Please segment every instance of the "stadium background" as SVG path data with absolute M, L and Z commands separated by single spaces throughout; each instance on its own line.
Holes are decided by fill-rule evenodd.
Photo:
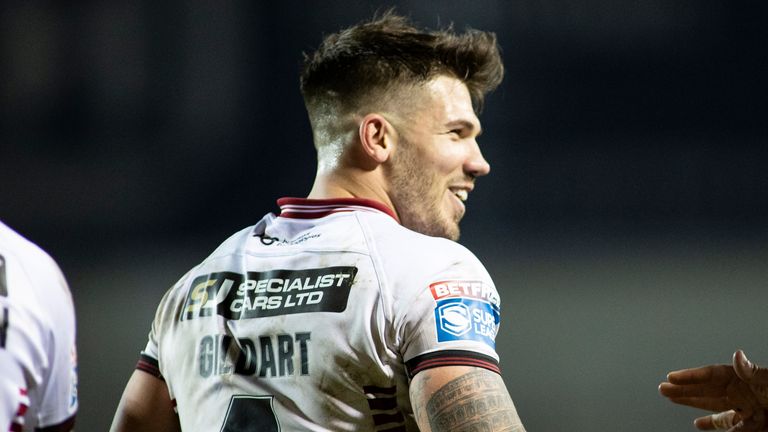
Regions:
M 673 406 L 657 395 L 656 386 L 670 369 L 729 360 L 730 352 L 739 347 L 768 365 L 766 314 L 768 273 L 766 67 L 764 19 L 757 2 L 644 1 L 597 1 L 570 3 L 547 1 L 400 1 L 378 4 L 348 1 L 210 2 L 176 0 L 163 2 L 3 2 L 0 11 L 0 218 L 46 248 L 60 263 L 71 283 L 79 319 L 81 406 L 78 431 L 106 430 L 124 385 L 143 346 L 155 306 L 166 288 L 228 235 L 274 209 L 276 197 L 305 195 L 313 179 L 314 157 L 297 79 L 302 51 L 312 50 L 324 35 L 369 17 L 379 6 L 393 5 L 423 26 L 453 25 L 496 31 L 502 47 L 508 76 L 486 104 L 481 145 L 494 170 L 472 194 L 461 240 L 485 262 L 503 295 L 503 320 L 498 342 L 504 376 L 529 431 L 648 430 L 690 430 L 694 410 Z

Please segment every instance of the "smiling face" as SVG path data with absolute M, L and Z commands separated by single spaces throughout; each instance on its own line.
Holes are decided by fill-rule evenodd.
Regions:
M 458 79 L 446 76 L 438 76 L 424 85 L 424 98 L 415 113 L 394 123 L 399 135 L 396 148 L 389 165 L 390 190 L 389 195 L 402 224 L 406 227 L 423 234 L 458 240 L 460 232 L 459 223 L 465 212 L 465 202 L 469 193 L 474 187 L 475 178 L 489 173 L 490 167 L 480 152 L 476 139 L 481 131 L 479 120 L 474 112 L 467 87 Z

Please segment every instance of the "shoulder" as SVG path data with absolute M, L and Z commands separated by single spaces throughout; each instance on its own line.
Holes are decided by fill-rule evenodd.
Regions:
M 400 267 L 421 269 L 420 274 L 431 269 L 440 270 L 449 267 L 475 267 L 484 269 L 483 265 L 469 249 L 459 243 L 443 238 L 424 235 L 404 227 L 392 221 L 391 223 L 370 224 L 371 228 L 369 232 L 371 242 L 377 253 L 377 257 L 387 264 Z
M 77 400 L 73 392 L 76 375 L 75 322 L 74 307 L 68 286 L 57 264 L 46 252 L 8 227 L 0 223 L 0 305 L 3 309 L 1 317 L 4 347 L 24 372 L 24 377 L 29 387 L 46 386 L 46 397 L 32 402 L 38 404 L 39 418 L 48 421 L 71 416 L 77 410 Z
M 376 267 L 382 289 L 395 309 L 403 313 L 417 304 L 426 307 L 434 307 L 435 302 L 444 297 L 454 297 L 468 290 L 497 305 L 501 302 L 491 276 L 477 257 L 466 247 L 458 243 L 447 239 L 423 235 L 393 223 L 371 232 L 370 248 L 372 261 Z M 420 315 L 425 312 L 421 310 L 415 314 Z
M 247 248 L 249 243 L 254 237 L 254 232 L 258 225 L 258 224 L 240 229 L 231 235 L 214 249 L 214 250 L 203 262 L 214 260 L 219 257 L 242 253 Z
M 183 290 L 198 276 L 202 274 L 207 274 L 211 269 L 216 267 L 215 263 L 223 259 L 228 260 L 237 259 L 236 257 L 245 253 L 250 243 L 254 237 L 254 230 L 256 226 L 250 226 L 239 230 L 230 236 L 220 244 L 206 257 L 199 263 L 193 267 L 185 274 L 180 279 L 168 292 Z
M 57 264 L 49 254 L 35 244 L 19 234 L 8 226 L 0 222 L 0 255 L 6 267 L 10 263 L 23 269 L 26 275 L 31 278 L 48 277 L 58 277 L 60 274 L 60 270 Z
M 179 319 L 182 306 L 189 301 L 194 301 L 194 291 L 201 276 L 207 278 L 208 274 L 216 271 L 217 265 L 221 260 L 232 261 L 238 261 L 237 257 L 246 251 L 249 242 L 253 238 L 254 226 L 249 226 L 234 233 L 215 248 L 209 255 L 179 278 L 176 283 L 166 290 L 159 304 L 156 317 L 156 323 Z M 209 285 L 202 285 L 200 295 L 208 291 Z
M 66 321 L 73 321 L 74 308 L 69 287 L 57 263 L 45 251 L 10 228 L 0 222 L 0 294 L 20 310 L 25 310 L 30 317 L 34 316 L 40 323 L 49 322 L 51 326 L 55 327 Z

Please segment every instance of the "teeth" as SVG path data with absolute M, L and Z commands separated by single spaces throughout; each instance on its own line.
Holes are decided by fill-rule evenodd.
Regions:
M 467 200 L 468 196 L 468 191 L 464 190 L 454 190 L 453 192 L 456 197 L 463 202 Z

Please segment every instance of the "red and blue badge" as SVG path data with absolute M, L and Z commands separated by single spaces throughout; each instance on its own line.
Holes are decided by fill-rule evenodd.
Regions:
M 445 342 L 463 340 L 470 340 L 482 342 L 495 349 L 495 338 L 498 330 L 500 319 L 499 297 L 495 289 L 481 281 L 452 280 L 434 283 L 430 285 L 430 290 L 436 302 L 435 317 L 438 342 Z

